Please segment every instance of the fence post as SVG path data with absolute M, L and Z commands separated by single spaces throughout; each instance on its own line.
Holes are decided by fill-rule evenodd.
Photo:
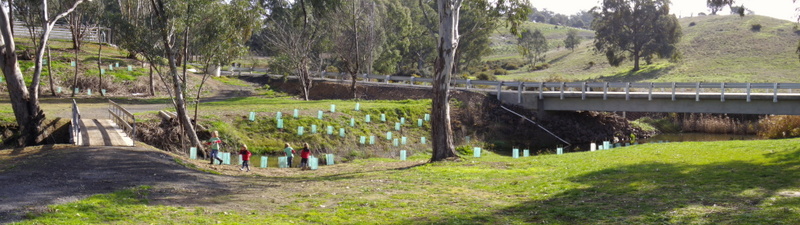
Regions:
M 676 89 L 676 84 L 674 81 L 672 84 L 672 94 L 671 99 L 672 101 L 676 101 L 676 95 L 675 97 Z
M 629 96 L 630 90 L 630 86 L 631 86 L 630 82 L 627 82 L 625 87 L 626 97 L 626 101 L 629 101 L 630 99 L 630 94 Z
M 583 82 L 582 87 L 582 100 L 585 100 L 586 99 L 587 83 L 588 82 Z
M 751 102 L 751 83 L 747 83 L 747 102 Z
M 700 101 L 700 89 L 701 85 L 698 81 L 698 83 L 696 83 L 696 101 Z
M 497 99 L 500 100 L 501 100 L 501 90 L 503 83 L 503 81 L 500 81 L 497 85 Z
M 774 93 L 773 102 L 778 102 L 778 89 L 779 85 L 778 83 L 774 83 Z

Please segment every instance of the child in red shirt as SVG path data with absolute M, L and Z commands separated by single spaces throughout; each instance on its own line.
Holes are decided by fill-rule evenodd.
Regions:
M 302 169 L 306 169 L 304 168 L 308 167 L 308 160 L 311 155 L 311 151 L 310 151 L 308 143 L 304 143 L 303 146 L 303 148 L 300 153 L 301 159 L 300 168 Z
M 250 171 L 249 162 L 251 156 L 251 152 L 249 151 L 248 150 L 246 145 L 244 143 L 241 148 L 239 153 L 241 156 L 243 162 L 241 167 L 240 170 L 244 170 L 246 168 L 248 173 Z

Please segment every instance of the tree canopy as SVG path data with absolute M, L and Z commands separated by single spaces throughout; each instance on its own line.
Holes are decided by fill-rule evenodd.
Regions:
M 567 32 L 567 35 L 564 41 L 564 46 L 569 49 L 573 50 L 579 45 L 581 41 L 581 37 L 579 36 L 578 35 L 576 30 L 572 29 Z
M 655 56 L 667 59 L 677 53 L 676 45 L 679 41 L 682 34 L 680 25 L 676 17 L 669 13 L 670 0 L 604 0 L 601 6 L 593 9 L 595 17 L 592 27 L 596 34 L 596 38 L 594 43 L 596 51 L 605 54 L 609 63 L 613 66 L 618 66 L 627 59 L 635 61 L 633 71 L 638 71 L 640 67 L 640 59 L 644 58 L 648 62 Z
M 533 31 L 528 29 L 521 33 L 518 39 L 519 52 L 529 61 L 531 70 L 534 70 L 536 63 L 545 59 L 545 54 L 549 49 L 548 41 L 541 31 L 537 29 Z

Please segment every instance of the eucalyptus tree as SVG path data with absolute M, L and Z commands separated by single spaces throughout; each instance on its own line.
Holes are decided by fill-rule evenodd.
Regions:
M 432 77 L 432 73 L 426 72 L 435 59 L 436 45 L 437 41 L 435 37 L 437 23 L 429 15 L 436 14 L 435 6 L 432 2 L 423 0 L 424 1 L 401 1 L 402 6 L 409 10 L 411 22 L 408 32 L 405 36 L 409 43 L 407 52 L 401 52 L 402 56 L 398 66 L 401 71 L 409 73 L 413 71 L 417 74 L 426 77 Z
M 581 41 L 581 37 L 579 36 L 578 35 L 577 31 L 573 29 L 571 29 L 567 32 L 567 36 L 564 40 L 564 46 L 574 51 L 576 47 L 578 47 Z
M 541 31 L 537 29 L 533 31 L 526 29 L 517 39 L 518 43 L 518 47 L 519 53 L 525 57 L 529 61 L 530 65 L 530 70 L 534 70 L 536 63 L 537 62 L 546 60 L 544 55 L 549 49 L 548 41 Z
M 361 73 L 368 72 L 385 39 L 383 22 L 385 19 L 386 10 L 383 2 L 376 1 L 354 0 L 350 0 L 339 8 L 331 19 L 332 25 L 333 50 L 341 63 L 341 68 L 351 76 L 351 90 L 354 99 L 358 98 L 356 90 L 356 85 L 357 75 Z
M 259 38 L 277 53 L 280 58 L 284 58 L 286 62 L 299 78 L 304 99 L 309 101 L 309 93 L 312 86 L 311 68 L 319 52 L 314 51 L 322 38 L 324 29 L 322 25 L 329 15 L 342 5 L 341 0 L 297 0 L 293 1 L 279 0 L 268 0 L 266 5 L 274 8 L 268 8 L 268 14 L 265 22 L 264 31 Z
M 122 48 L 128 51 L 130 58 L 134 58 L 138 55 L 144 56 L 150 66 L 149 83 L 149 89 L 150 95 L 155 95 L 155 77 L 153 71 L 156 65 L 163 64 L 161 60 L 164 56 L 163 45 L 158 42 L 152 42 L 159 39 L 158 33 L 152 32 L 155 25 L 155 19 L 151 2 L 142 0 L 117 0 L 119 1 L 106 0 L 105 5 L 107 19 L 105 25 L 115 30 L 118 37 L 137 37 L 135 38 L 117 38 L 117 44 Z
M 208 68 L 212 65 L 225 65 L 243 56 L 249 52 L 246 42 L 256 33 L 261 26 L 260 16 L 262 11 L 257 5 L 253 5 L 251 1 L 245 0 L 233 0 L 227 3 L 217 2 L 203 5 L 197 14 L 193 17 L 187 16 L 186 24 L 196 24 L 191 31 L 192 35 L 186 35 L 184 41 L 190 42 L 191 50 L 194 54 L 200 55 L 206 68 Z M 203 86 L 210 73 L 205 73 L 198 87 L 195 100 L 199 102 L 201 95 Z M 197 121 L 197 113 L 199 104 L 195 104 L 195 109 L 194 120 Z M 189 48 L 184 49 L 185 60 L 189 55 Z M 186 71 L 186 63 L 184 63 L 184 75 Z
M 440 161 L 450 158 L 457 157 L 453 144 L 452 128 L 450 124 L 449 89 L 451 78 L 456 66 L 455 58 L 459 42 L 459 28 L 460 10 L 463 3 L 469 0 L 437 0 L 438 23 L 439 25 L 438 34 L 437 57 L 434 68 L 435 74 L 433 88 L 433 98 L 431 119 L 433 152 L 431 161 Z M 507 1 L 495 1 L 493 7 L 509 22 L 511 33 L 517 34 L 517 29 L 519 24 L 526 19 L 530 12 L 530 7 L 525 0 L 511 0 Z
M 406 7 L 399 1 L 383 0 L 382 2 L 385 6 L 386 12 L 382 22 L 383 35 L 385 40 L 380 47 L 380 52 L 372 67 L 376 71 L 381 74 L 394 74 L 401 70 L 403 57 L 410 51 L 411 37 L 413 30 L 413 23 L 410 9 Z
M 42 1 L 41 10 L 42 31 L 36 51 L 34 70 L 30 87 L 26 87 L 16 57 L 16 47 L 14 43 L 14 37 L 11 27 L 12 21 L 9 20 L 9 13 L 5 7 L 0 7 L 0 34 L 2 34 L 2 39 L 0 39 L 0 54 L 2 54 L 0 61 L 9 91 L 9 95 L 11 103 L 20 132 L 18 142 L 22 146 L 41 142 L 45 136 L 41 129 L 45 115 L 39 105 L 39 98 L 38 93 L 42 67 L 42 60 L 50 33 L 57 20 L 65 17 L 81 4 L 85 0 L 79 0 L 71 1 L 71 7 L 51 17 L 47 1 Z
M 592 10 L 595 17 L 592 26 L 596 34 L 594 43 L 596 51 L 605 54 L 609 63 L 613 66 L 618 66 L 624 61 L 629 58 L 634 61 L 633 71 L 639 71 L 641 58 L 648 60 L 656 56 L 663 58 L 670 58 L 678 52 L 676 45 L 679 41 L 682 34 L 680 25 L 675 15 L 669 13 L 670 0 L 604 0 L 601 7 L 596 7 Z
M 193 6 L 201 6 L 212 1 L 194 1 L 164 0 L 151 0 L 152 14 L 153 21 L 151 29 L 157 34 L 158 38 L 156 44 L 160 45 L 167 62 L 168 71 L 167 74 L 171 79 L 172 87 L 168 89 L 172 98 L 172 102 L 176 109 L 178 119 L 184 133 L 192 146 L 202 148 L 201 144 L 193 125 L 190 120 L 187 112 L 186 101 L 187 90 L 186 89 L 185 79 L 182 80 L 179 74 L 177 66 L 179 62 L 177 57 L 180 50 L 178 37 L 183 32 L 187 25 L 183 19 L 186 15 L 184 10 Z M 145 52 L 151 59 L 158 56 L 151 53 Z M 162 54 L 162 51 L 157 52 Z
M 732 5 L 734 4 L 734 0 L 706 0 L 707 7 L 711 10 L 711 15 L 715 15 L 720 11 L 726 6 L 733 7 Z
M 97 1 L 88 2 L 79 6 L 73 13 L 66 17 L 71 36 L 73 47 L 76 51 L 81 49 L 84 37 L 91 32 L 90 28 L 97 28 L 105 12 L 103 1 L 99 0 Z M 100 32 L 98 29 L 96 35 L 100 37 Z

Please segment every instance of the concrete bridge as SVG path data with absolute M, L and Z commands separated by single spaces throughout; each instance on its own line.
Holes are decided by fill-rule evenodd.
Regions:
M 800 93 L 792 93 L 800 90 L 800 84 L 796 83 L 654 83 L 594 82 L 523 82 L 460 80 L 453 79 L 450 86 L 456 89 L 461 89 L 488 92 L 504 103 L 517 105 L 542 112 L 551 111 L 598 111 L 621 112 L 665 112 L 698 113 L 759 114 L 792 115 L 800 115 Z M 434 80 L 430 78 L 421 78 L 365 74 L 357 77 L 362 83 L 394 85 L 430 86 Z M 349 75 L 338 73 L 322 73 L 319 78 L 338 80 L 349 79 Z

